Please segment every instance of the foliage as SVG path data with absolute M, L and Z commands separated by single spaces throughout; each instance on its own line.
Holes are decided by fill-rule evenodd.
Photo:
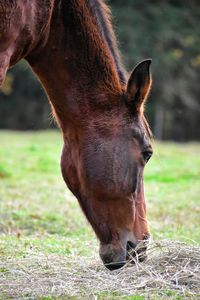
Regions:
M 118 31 L 120 44 L 126 65 L 130 67 L 134 66 L 137 62 L 147 57 L 151 57 L 153 61 L 152 67 L 154 80 L 152 94 L 147 110 L 154 134 L 158 138 L 179 140 L 192 139 L 200 139 L 200 133 L 197 126 L 200 118 L 200 107 L 198 99 L 200 92 L 200 88 L 198 82 L 200 74 L 200 42 L 198 26 L 200 16 L 199 3 L 196 1 L 146 1 L 132 0 L 126 1 L 126 7 L 124 7 L 124 1 L 118 0 L 111 0 L 110 3 L 113 7 L 114 14 L 117 20 L 117 24 L 116 28 Z
M 0 128 L 25 129 L 37 129 L 49 127 L 51 126 L 50 110 L 46 96 L 41 86 L 24 60 L 9 71 L 7 77 L 3 86 L 0 93 L 0 111 L 1 115 L 0 124 Z

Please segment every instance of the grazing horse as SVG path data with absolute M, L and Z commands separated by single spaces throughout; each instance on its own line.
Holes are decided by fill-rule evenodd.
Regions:
M 9 68 L 23 58 L 27 60 L 47 92 L 52 109 L 63 135 L 64 144 L 61 160 L 61 168 L 64 180 L 71 191 L 77 198 L 84 213 L 94 230 L 100 242 L 100 256 L 105 265 L 111 270 L 119 268 L 125 264 L 130 250 L 135 248 L 140 241 L 149 239 L 149 230 L 147 222 L 143 183 L 143 169 L 152 154 L 149 129 L 143 113 L 143 107 L 151 86 L 150 59 L 144 60 L 136 66 L 129 78 L 122 66 L 116 40 L 110 20 L 110 12 L 103 0 L 5 0 L 0 2 L 0 83 L 1 85 Z

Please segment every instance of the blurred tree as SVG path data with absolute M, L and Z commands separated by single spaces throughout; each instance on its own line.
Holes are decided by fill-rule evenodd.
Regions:
M 12 74 L 8 74 L 6 77 L 6 78 L 2 87 L 1 88 L 2 93 L 5 95 L 9 95 L 13 92 L 12 91 L 13 78 Z
M 200 131 L 198 127 L 200 119 L 200 105 L 199 101 L 200 87 L 198 83 L 200 75 L 200 37 L 199 33 L 200 19 L 200 5 L 199 1 L 165 0 L 160 1 L 156 0 L 152 1 L 127 0 L 125 5 L 123 0 L 109 0 L 117 20 L 117 24 L 116 28 L 118 32 L 121 48 L 125 58 L 125 63 L 129 68 L 142 59 L 150 56 L 153 60 L 153 87 L 150 100 L 147 104 L 147 114 L 151 124 L 155 136 L 160 139 L 172 139 L 179 140 L 200 139 Z
M 199 127 L 200 115 L 200 105 L 199 101 L 200 89 L 199 81 L 200 75 L 200 37 L 199 33 L 200 23 L 200 2 L 196 0 L 187 1 L 185 0 L 148 0 L 143 1 L 139 0 L 108 0 L 107 3 L 112 7 L 114 25 L 119 41 L 119 45 L 124 59 L 124 63 L 129 70 L 142 59 L 150 57 L 153 59 L 152 67 L 153 75 L 153 86 L 151 95 L 146 108 L 147 115 L 156 138 L 163 139 L 172 139 L 180 141 L 195 139 L 200 139 L 200 131 Z M 9 75 L 14 79 L 7 83 L 8 90 L 4 87 L 0 95 L 0 113 L 5 117 L 0 119 L 0 128 L 6 128 L 31 129 L 44 128 L 49 126 L 49 108 L 43 92 L 40 86 L 31 74 L 24 62 L 10 70 Z
M 19 130 L 22 129 L 40 129 L 49 127 L 51 125 L 50 118 L 50 108 L 44 92 L 41 86 L 34 76 L 30 69 L 24 60 L 9 71 L 7 77 L 3 86 L 0 93 L 0 128 L 15 129 Z

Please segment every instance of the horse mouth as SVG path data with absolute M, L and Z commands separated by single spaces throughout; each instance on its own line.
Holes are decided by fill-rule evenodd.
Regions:
M 147 253 L 146 255 L 147 248 L 149 241 L 149 239 L 145 239 L 136 244 L 131 241 L 127 241 L 126 247 L 120 255 L 115 256 L 115 259 L 109 255 L 103 257 L 104 265 L 111 271 L 116 270 L 122 268 L 124 265 L 129 264 L 136 264 L 145 261 L 147 258 Z

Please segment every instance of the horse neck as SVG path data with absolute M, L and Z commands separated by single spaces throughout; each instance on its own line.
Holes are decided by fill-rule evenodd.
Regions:
M 95 105 L 90 105 L 91 99 L 95 102 L 95 96 L 100 100 L 96 101 L 104 101 L 109 97 L 107 96 L 121 93 L 123 88 L 115 63 L 116 58 L 114 58 L 106 42 L 102 37 L 100 30 L 87 6 L 84 4 L 86 0 L 74 0 L 72 1 L 63 1 L 59 6 L 55 6 L 47 41 L 45 47 L 39 48 L 28 56 L 27 59 L 42 83 L 48 95 L 60 125 L 63 130 L 72 122 L 86 111 L 86 107 L 88 111 Z

